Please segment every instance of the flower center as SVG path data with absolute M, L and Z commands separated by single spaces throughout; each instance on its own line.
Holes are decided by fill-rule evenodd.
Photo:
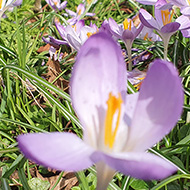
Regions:
M 130 19 L 128 22 L 128 19 L 125 19 L 123 23 L 124 29 L 124 30 L 128 30 L 126 29 L 131 30 L 131 26 L 132 22 Z
M 161 14 L 163 23 L 163 25 L 165 25 L 169 23 L 171 23 L 172 18 L 174 13 L 174 11 L 173 9 L 170 15 L 170 11 L 168 9 L 166 10 L 161 10 Z
M 148 32 L 147 32 L 144 37 L 143 39 L 145 40 L 152 41 L 152 39 L 148 37 Z
M 120 92 L 118 98 L 112 95 L 112 93 L 110 93 L 109 96 L 107 103 L 108 106 L 105 121 L 105 132 L 104 141 L 105 145 L 109 147 L 109 148 L 113 148 L 114 143 L 115 139 L 119 126 L 120 119 L 121 115 L 121 106 L 123 102 L 122 99 Z M 113 119 L 116 114 L 117 118 L 115 126 L 113 126 Z
M 147 40 L 148 38 L 148 32 L 147 32 L 144 37 L 144 40 Z
M 72 29 L 73 27 L 76 32 L 77 28 L 76 23 L 75 25 L 72 25 Z
M 97 33 L 99 30 L 97 29 L 98 30 L 93 33 L 91 32 L 87 32 L 87 34 L 85 34 L 89 37 L 88 38 L 93 35 Z

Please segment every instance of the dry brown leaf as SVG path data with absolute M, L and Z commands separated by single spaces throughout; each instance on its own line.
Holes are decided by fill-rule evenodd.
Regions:
M 48 70 L 47 74 L 44 75 L 46 79 L 47 81 L 48 79 L 48 82 L 52 83 L 59 75 L 62 72 L 59 61 L 57 60 L 55 61 L 50 58 L 49 59 L 46 65 L 48 66 Z M 62 89 L 67 89 L 68 87 L 69 82 L 64 79 L 61 77 L 59 77 L 53 84 L 59 88 Z
M 133 18 L 134 26 L 136 27 L 140 24 L 141 20 L 140 22 L 139 15 L 137 15 Z
M 39 53 L 46 51 L 50 51 L 49 50 L 51 46 L 50 44 L 46 44 L 45 46 L 41 46 L 37 51 Z

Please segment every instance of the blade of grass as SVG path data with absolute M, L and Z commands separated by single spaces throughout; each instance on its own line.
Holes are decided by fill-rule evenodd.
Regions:
M 15 70 L 22 73 L 28 77 L 29 79 L 34 80 L 34 85 L 38 86 L 38 83 L 48 88 L 48 89 L 53 91 L 60 96 L 65 99 L 69 101 L 70 102 L 71 100 L 68 94 L 61 90 L 57 87 L 40 77 L 36 75 L 31 72 L 14 65 L 7 65 L 3 68 L 5 69 L 7 68 Z

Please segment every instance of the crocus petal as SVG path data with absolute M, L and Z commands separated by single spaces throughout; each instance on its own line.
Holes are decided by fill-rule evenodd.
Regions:
M 157 1 L 158 0 L 137 0 L 137 2 L 147 5 L 155 5 Z
M 190 4 L 189 6 L 183 7 L 181 9 L 181 13 L 186 16 L 190 16 Z
M 57 39 L 53 38 L 55 37 L 49 36 L 50 42 L 51 42 L 58 45 L 62 45 L 67 44 L 67 42 L 62 40 Z
M 13 2 L 13 6 L 18 6 L 22 4 L 22 0 L 17 0 Z
M 147 76 L 143 82 L 140 91 L 138 100 L 135 111 L 133 116 L 133 120 L 129 130 L 129 137 L 128 142 L 126 145 L 126 151 L 142 151 L 152 146 L 157 142 L 162 139 L 164 135 L 168 134 L 175 125 L 180 116 L 182 111 L 183 99 L 183 92 L 180 78 L 178 77 L 178 73 L 174 67 L 171 63 L 163 60 L 155 60 L 147 74 Z
M 65 9 L 65 10 L 70 16 L 75 17 L 77 16 L 77 13 L 71 10 L 67 9 Z
M 173 22 L 169 23 L 165 25 L 161 28 L 161 33 L 171 33 L 175 32 L 179 29 L 180 25 L 178 22 Z
M 56 28 L 58 31 L 61 37 L 65 40 L 65 36 L 66 38 L 65 33 L 65 27 L 63 25 L 62 26 L 60 22 L 55 20 L 55 24 Z
M 188 5 L 188 2 L 185 0 L 170 0 L 170 2 L 179 7 L 186 6 Z
M 139 94 L 140 93 L 137 93 L 133 94 L 128 94 L 126 98 L 126 107 L 125 112 L 126 114 L 124 115 L 124 119 L 127 124 L 127 126 L 131 126 L 132 119 L 133 117 L 137 102 Z
M 85 11 L 85 5 L 81 3 L 81 4 L 78 5 L 77 9 L 77 13 L 80 15 L 84 13 Z
M 177 21 L 180 25 L 179 30 L 182 30 L 190 28 L 190 18 L 186 16 L 182 15 L 180 16 L 176 19 L 176 23 Z
M 89 167 L 93 164 L 90 157 L 93 152 L 93 150 L 84 143 L 80 138 L 73 134 L 69 133 L 64 133 L 56 132 L 54 133 L 37 133 L 21 135 L 17 138 L 19 148 L 25 156 L 33 161 L 46 167 L 50 167 L 50 168 L 58 170 L 77 171 L 85 169 Z
M 164 10 L 172 8 L 173 4 L 171 3 L 167 3 L 167 1 L 165 0 L 158 0 L 156 4 L 155 5 L 156 8 L 162 10 Z
M 121 30 L 121 27 L 117 24 L 115 20 L 111 18 L 110 17 L 108 21 L 110 29 L 110 30 L 113 35 L 119 39 L 123 38 L 122 37 L 123 30 Z
M 127 29 L 127 30 L 124 31 L 122 35 L 122 40 L 124 40 L 122 41 L 129 40 L 133 41 L 135 37 L 134 38 L 134 33 L 131 31 Z
M 144 27 L 144 26 L 141 22 L 140 24 L 136 30 L 134 34 L 136 39 L 137 35 L 138 36 Z
M 73 106 L 81 122 L 86 129 L 84 132 L 88 129 L 88 130 L 92 130 L 93 126 L 97 126 L 96 130 L 99 130 L 99 118 L 100 110 L 104 110 L 106 107 L 106 103 L 108 99 L 110 92 L 117 97 L 120 92 L 124 102 L 125 101 L 126 87 L 126 70 L 124 60 L 122 55 L 121 50 L 116 42 L 109 36 L 104 33 L 98 33 L 91 36 L 84 44 L 81 48 L 77 56 L 76 62 L 73 68 L 73 71 L 70 83 L 71 88 L 70 92 Z M 93 138 L 97 131 L 92 132 Z M 102 113 L 100 117 L 103 117 Z
M 85 24 L 84 20 L 79 20 L 76 24 L 76 30 L 77 34 L 79 34 L 81 30 L 85 25 Z
M 159 29 L 159 27 L 156 21 L 152 16 L 152 15 L 145 10 L 144 9 L 140 9 L 139 12 L 139 18 L 144 26 L 148 27 L 149 28 L 155 29 Z
M 128 175 L 139 179 L 148 180 L 159 180 L 167 177 L 173 173 L 178 169 L 170 163 L 159 157 L 149 153 L 142 153 L 136 152 L 138 153 L 127 153 L 111 155 L 107 155 L 105 154 L 101 156 L 105 163 L 106 163 L 111 167 L 116 170 L 126 175 Z
M 181 30 L 183 37 L 190 38 L 190 29 L 185 29 L 187 30 Z
M 88 12 L 87 11 L 86 16 L 95 16 L 95 13 L 92 13 Z
M 78 51 L 79 50 L 81 46 L 81 42 L 79 38 L 78 40 L 78 36 L 77 38 L 74 36 L 70 34 L 68 34 L 67 37 L 68 42 L 71 47 Z
M 66 5 L 67 5 L 67 1 L 65 1 L 61 3 L 59 10 L 61 10 L 65 9 Z

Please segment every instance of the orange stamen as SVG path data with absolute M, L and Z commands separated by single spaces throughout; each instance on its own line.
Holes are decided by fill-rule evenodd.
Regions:
M 129 22 L 128 19 L 125 19 L 123 23 L 124 29 L 124 30 L 128 30 L 126 29 L 131 30 L 132 21 L 130 20 Z
M 81 11 L 82 13 L 81 8 L 78 13 L 78 15 L 81 15 Z
M 174 10 L 172 10 L 171 15 L 168 9 L 166 10 L 161 10 L 161 14 L 163 23 L 165 25 L 169 23 L 171 23 L 174 12 Z
M 147 40 L 148 38 L 148 33 L 146 33 L 145 37 L 144 35 L 144 40 Z
M 0 10 L 2 7 L 2 1 L 4 0 L 0 0 Z
M 109 96 L 107 103 L 108 106 L 106 115 L 105 124 L 105 132 L 104 141 L 105 145 L 109 147 L 109 148 L 113 148 L 113 147 L 115 140 L 116 135 L 119 127 L 119 125 L 121 114 L 121 106 L 123 102 L 122 99 L 121 95 L 120 93 L 118 98 L 112 95 L 112 93 L 110 93 Z M 116 125 L 113 131 L 113 128 L 112 130 L 113 118 L 116 113 L 117 112 L 118 112 L 117 117 Z
M 88 38 L 93 35 L 91 32 L 88 32 L 87 34 Z

